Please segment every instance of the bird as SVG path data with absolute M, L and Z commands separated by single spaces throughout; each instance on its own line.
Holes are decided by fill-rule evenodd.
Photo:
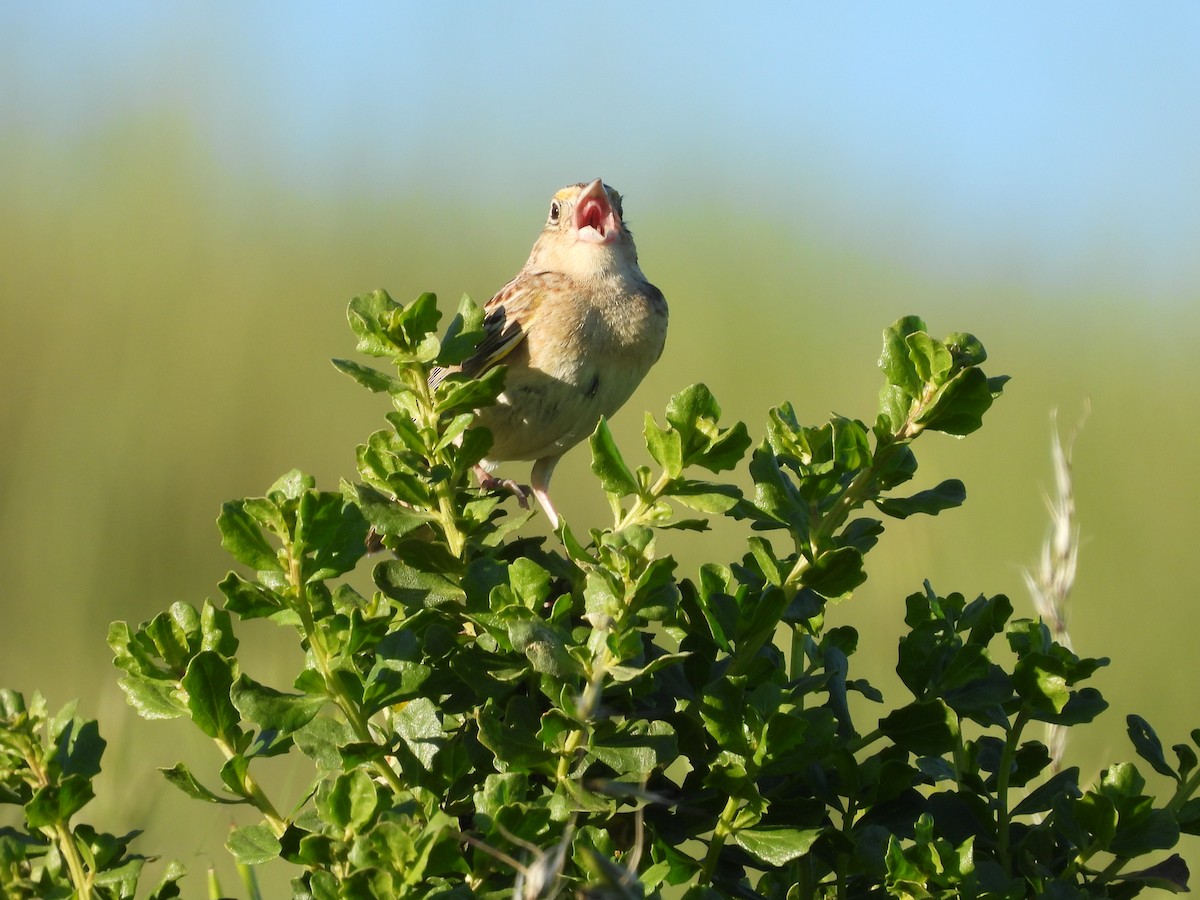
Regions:
M 647 280 L 640 267 L 633 237 L 624 219 L 621 194 L 598 179 L 561 188 L 552 197 L 544 226 L 521 270 L 484 305 L 484 336 L 474 353 L 456 368 L 434 369 L 429 379 L 433 385 L 455 370 L 474 378 L 501 364 L 506 367 L 503 390 L 495 405 L 478 409 L 476 422 L 489 430 L 494 443 L 476 472 L 483 489 L 507 488 L 526 506 L 526 489 L 515 482 L 491 475 L 502 461 L 533 461 L 529 488 L 555 530 L 561 520 L 548 494 L 551 477 L 560 457 L 591 434 L 601 418 L 611 417 L 628 399 L 663 352 L 668 324 L 668 307 L 662 292 Z

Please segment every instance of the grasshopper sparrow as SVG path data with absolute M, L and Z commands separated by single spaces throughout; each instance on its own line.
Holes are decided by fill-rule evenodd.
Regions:
M 524 503 L 524 490 L 510 481 L 500 481 L 489 474 L 500 460 L 533 460 L 530 486 L 553 527 L 560 521 L 547 493 L 552 473 L 561 455 L 591 434 L 601 416 L 609 417 L 625 403 L 663 350 L 668 318 L 664 294 L 642 275 L 631 233 L 623 221 L 621 195 L 598 179 L 562 188 L 552 198 L 545 226 L 521 272 L 484 305 L 486 336 L 474 355 L 460 366 L 465 375 L 478 375 L 501 363 L 507 367 L 504 390 L 496 405 L 480 410 L 478 420 L 493 435 L 493 447 L 478 473 L 484 487 L 503 485 L 515 491 Z M 444 371 L 435 371 L 433 379 L 444 377 Z

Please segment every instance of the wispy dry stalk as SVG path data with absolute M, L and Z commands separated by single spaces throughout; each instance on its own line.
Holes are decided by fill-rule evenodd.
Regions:
M 1069 597 L 1075 581 L 1079 547 L 1079 531 L 1073 493 L 1072 458 L 1074 443 L 1088 412 L 1086 405 L 1084 414 L 1064 444 L 1059 434 L 1056 411 L 1052 411 L 1052 456 L 1055 479 L 1054 495 L 1045 497 L 1050 523 L 1037 567 L 1022 572 L 1038 613 L 1051 632 L 1055 641 L 1069 649 L 1073 649 L 1069 631 Z M 1046 739 L 1051 755 L 1053 772 L 1059 771 L 1064 756 L 1067 732 L 1062 725 L 1046 725 Z

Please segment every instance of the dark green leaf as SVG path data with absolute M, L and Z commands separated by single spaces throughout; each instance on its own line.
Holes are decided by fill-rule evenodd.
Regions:
M 880 730 L 898 746 L 916 755 L 944 755 L 952 750 L 958 738 L 958 726 L 957 719 L 951 709 L 940 699 L 924 701 L 918 701 L 896 710 L 881 720 L 879 724 Z
M 1127 732 L 1139 755 L 1148 762 L 1158 773 L 1174 779 L 1179 780 L 1179 776 L 1166 761 L 1161 742 L 1154 731 L 1145 719 L 1136 715 L 1128 715 L 1127 720 Z
M 1076 799 L 1082 795 L 1078 785 L 1079 773 L 1078 767 L 1070 767 L 1055 774 L 1044 783 L 1029 793 L 1012 811 L 1013 817 L 1041 813 L 1050 810 L 1056 798 L 1061 797 Z
M 435 757 L 447 740 L 441 722 L 441 714 L 437 706 L 429 698 L 417 698 L 407 703 L 394 717 L 395 729 L 413 755 L 427 771 L 432 769 Z
M 466 594 L 455 580 L 439 573 L 420 571 L 399 559 L 386 561 L 378 565 L 374 572 L 375 583 L 385 595 L 410 608 L 434 607 L 451 602 L 463 602 Z
M 360 352 L 373 356 L 382 357 L 395 355 L 397 347 L 384 331 L 384 321 L 400 306 L 384 291 L 378 290 L 370 293 L 357 296 L 350 301 L 347 312 L 347 318 L 353 331 L 359 339 L 357 348 Z
M 178 763 L 170 768 L 160 768 L 159 770 L 169 782 L 192 798 L 211 803 L 230 804 L 238 804 L 246 802 L 239 798 L 224 796 L 215 793 L 202 785 L 183 763 Z
M 1108 849 L 1117 856 L 1125 856 L 1133 858 L 1158 850 L 1170 849 L 1177 844 L 1180 836 L 1180 828 L 1174 815 L 1166 809 L 1152 809 L 1145 814 L 1134 817 L 1133 821 L 1127 823 L 1124 815 L 1120 818 L 1116 833 Z
M 483 327 L 484 316 L 483 309 L 465 294 L 461 297 L 457 313 L 447 328 L 446 333 L 441 342 L 441 350 L 437 358 L 438 365 L 453 366 L 463 362 L 472 355 L 485 336 Z
M 874 501 L 877 507 L 886 514 L 896 518 L 903 519 L 917 513 L 936 515 L 942 511 L 962 505 L 966 496 L 965 487 L 962 482 L 956 479 L 950 479 L 942 482 L 933 489 L 923 491 L 906 498 L 879 498 Z
M 85 721 L 72 717 L 57 736 L 56 745 L 55 761 L 63 775 L 78 775 L 90 779 L 99 773 L 101 769 L 100 762 L 106 746 L 106 741 L 100 736 L 98 724 L 95 720 Z
M 551 756 L 548 750 L 537 738 L 540 716 L 536 703 L 531 698 L 515 697 L 510 699 L 502 714 L 491 700 L 478 712 L 479 739 L 500 761 L 518 769 L 531 769 L 550 762 Z
M 981 365 L 987 358 L 986 350 L 980 341 L 973 335 L 968 333 L 956 332 L 947 336 L 945 344 L 953 356 L 956 364 L 961 367 Z
M 836 549 L 824 552 L 805 570 L 800 579 L 802 585 L 828 598 L 833 599 L 847 595 L 866 580 L 862 554 L 853 546 L 843 546 Z
M 328 701 L 326 697 L 303 694 L 286 694 L 261 684 L 242 674 L 232 686 L 230 694 L 234 706 L 245 718 L 258 724 L 262 729 L 277 731 L 284 735 L 288 735 L 310 722 L 313 718 Z
M 1119 877 L 1120 881 L 1130 884 L 1142 885 L 1176 893 L 1188 892 L 1190 873 L 1187 865 L 1179 854 L 1172 854 L 1170 857 L 1155 865 L 1145 869 L 1129 872 L 1122 872 Z
M 234 679 L 234 664 L 213 651 L 202 651 L 190 662 L 181 683 L 188 696 L 188 707 L 193 721 L 202 732 L 211 738 L 224 739 L 234 736 L 238 732 L 239 716 L 230 698 L 230 692 Z
M 44 786 L 37 790 L 25 806 L 25 818 L 33 829 L 67 823 L 69 819 L 94 797 L 90 779 L 77 775 L 69 775 L 58 782 Z
M 961 371 L 952 377 L 930 405 L 923 412 L 917 421 L 930 430 L 961 436 L 969 434 L 981 427 L 983 414 L 992 406 L 993 395 L 987 379 L 981 369 L 969 368 Z
M 313 558 L 304 562 L 304 575 L 307 582 L 330 579 L 350 571 L 365 554 L 368 525 L 357 506 L 346 501 L 340 493 L 308 491 L 301 496 L 297 511 L 296 532 L 296 545 Z

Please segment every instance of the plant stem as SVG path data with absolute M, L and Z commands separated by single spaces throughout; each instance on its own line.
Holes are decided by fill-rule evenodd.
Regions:
M 325 645 L 323 633 L 316 625 L 301 576 L 300 561 L 289 546 L 289 581 L 297 597 L 296 607 L 309 647 L 329 696 L 344 715 L 360 741 L 376 743 L 359 705 L 347 692 L 329 663 L 329 652 Z M 404 793 L 406 788 L 390 765 L 383 761 L 374 761 L 371 766 L 389 785 L 395 793 Z
M 54 827 L 55 835 L 60 849 L 65 859 L 71 875 L 71 879 L 80 900 L 92 900 L 92 881 L 85 868 L 73 835 L 66 822 L 57 822 Z
M 1011 875 L 1011 864 L 1009 842 L 1010 825 L 1008 795 L 1012 766 L 1021 734 L 1030 717 L 1029 708 L 1022 708 L 1018 713 L 1008 734 L 998 767 L 996 795 L 997 805 L 997 849 L 1000 863 L 1006 875 Z
M 242 776 L 241 783 L 247 799 L 264 815 L 268 825 L 277 837 L 281 837 L 286 831 L 287 823 L 279 813 L 256 780 L 247 772 Z M 213 739 L 227 760 L 233 759 L 237 754 L 232 745 L 222 737 Z
M 700 873 L 701 884 L 706 885 L 711 882 L 712 876 L 725 842 L 732 833 L 732 823 L 740 807 L 740 800 L 734 796 L 730 796 L 716 824 Z
M 651 487 L 647 496 L 639 493 L 634 504 L 629 511 L 614 524 L 614 531 L 619 531 L 638 521 L 655 504 L 672 480 L 665 470 Z
M 66 862 L 74 886 L 81 900 L 92 900 L 92 884 L 72 833 L 68 821 L 56 821 L 52 828 L 44 826 L 41 830 L 49 836 L 55 839 Z M 21 740 L 18 745 L 25 763 L 34 776 L 37 786 L 45 788 L 50 786 L 50 777 L 43 766 L 38 746 L 32 741 Z
M 434 486 L 442 528 L 451 552 L 461 559 L 467 538 L 460 529 L 455 509 L 453 485 L 449 479 L 441 479 Z M 432 393 L 426 376 L 416 369 L 410 385 L 420 399 L 420 408 L 423 414 L 420 426 L 425 435 L 433 435 L 431 446 L 436 445 L 438 437 L 438 419 Z M 435 452 L 433 458 L 427 459 L 431 466 L 442 465 L 453 471 L 444 448 Z

